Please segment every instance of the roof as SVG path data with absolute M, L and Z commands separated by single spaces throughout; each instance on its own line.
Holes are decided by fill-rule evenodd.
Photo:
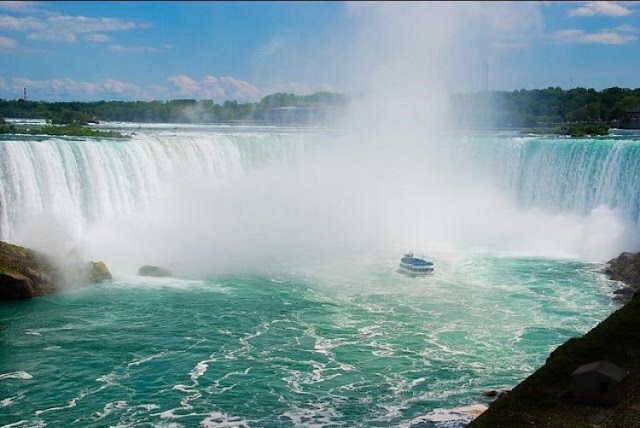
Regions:
M 597 372 L 602 374 L 616 381 L 620 381 L 626 377 L 629 373 L 629 371 L 607 360 L 602 360 L 586 364 L 581 366 L 572 373 L 572 376 L 578 375 L 590 372 Z
M 433 263 L 416 257 L 406 257 L 406 256 L 401 259 L 401 262 L 415 266 L 428 266 L 433 265 Z

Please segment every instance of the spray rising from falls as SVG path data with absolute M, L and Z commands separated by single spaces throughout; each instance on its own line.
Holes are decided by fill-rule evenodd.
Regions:
M 444 251 L 492 250 L 538 255 L 602 259 L 638 246 L 640 172 L 637 141 L 611 139 L 594 141 L 584 140 L 463 137 L 451 133 L 447 116 L 450 91 L 469 78 L 469 65 L 492 53 L 490 47 L 517 28 L 538 28 L 523 24 L 536 14 L 534 5 L 438 3 L 390 3 L 349 6 L 355 36 L 341 44 L 351 62 L 347 67 L 353 95 L 338 134 L 248 127 L 187 127 L 172 131 L 172 125 L 144 128 L 128 141 L 62 140 L 4 140 L 0 142 L 0 233 L 3 238 L 46 250 L 62 240 L 68 248 L 80 246 L 96 257 L 131 268 L 152 262 L 181 265 L 188 271 L 222 272 L 359 253 L 407 250 Z
M 640 154 L 640 142 L 626 139 L 584 140 L 450 136 L 426 157 L 421 151 L 409 152 L 415 163 L 406 163 L 407 154 L 374 148 L 365 156 L 341 146 L 333 135 L 298 131 L 272 130 L 224 132 L 214 128 L 205 131 L 143 132 L 126 141 L 54 139 L 0 141 L 0 221 L 2 238 L 46 250 L 66 251 L 79 244 L 99 258 L 107 255 L 128 269 L 150 260 L 182 264 L 186 269 L 224 271 L 248 264 L 255 266 L 302 259 L 315 259 L 344 253 L 409 248 L 456 251 L 474 249 L 524 252 L 534 255 L 580 257 L 598 260 L 637 245 L 640 204 L 640 166 L 634 161 Z
M 13 240 L 38 246 L 36 229 L 42 228 L 50 230 L 56 225 L 64 229 L 67 234 L 78 235 L 93 227 L 115 219 L 132 217 L 145 212 L 154 199 L 164 194 L 168 185 L 182 178 L 196 175 L 205 180 L 215 180 L 240 174 L 262 163 L 272 160 L 282 161 L 295 156 L 302 151 L 301 135 L 290 133 L 267 134 L 254 132 L 232 135 L 223 131 L 212 134 L 191 131 L 178 134 L 166 132 L 140 133 L 129 141 L 58 138 L 11 138 L 0 141 L 0 239 Z

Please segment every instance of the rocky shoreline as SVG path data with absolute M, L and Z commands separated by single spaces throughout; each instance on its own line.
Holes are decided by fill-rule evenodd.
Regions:
M 542 366 L 508 393 L 492 402 L 488 409 L 467 426 L 471 428 L 528 427 L 549 428 L 553 427 L 574 428 L 610 427 L 623 428 L 640 428 L 640 296 L 640 253 L 624 253 L 609 261 L 605 273 L 610 279 L 623 282 L 625 286 L 615 292 L 615 299 L 622 302 L 623 306 L 613 313 L 581 338 L 572 338 L 553 351 Z M 612 360 L 630 371 L 630 395 L 615 408 L 593 406 L 577 403 L 570 399 L 571 385 L 571 373 L 580 366 L 598 360 Z
M 617 257 L 608 262 L 608 266 L 605 272 L 612 280 L 624 282 L 625 286 L 619 290 L 613 291 L 617 299 L 626 302 L 630 301 L 636 295 L 640 289 L 640 253 L 635 253 L 623 252 Z
M 44 254 L 24 247 L 0 241 L 0 300 L 12 300 L 27 299 L 55 292 L 59 290 L 72 279 L 92 283 L 98 283 L 111 279 L 111 274 L 104 262 L 76 262 L 63 267 Z

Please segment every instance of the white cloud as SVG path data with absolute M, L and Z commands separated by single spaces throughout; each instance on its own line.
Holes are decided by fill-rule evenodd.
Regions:
M 108 31 L 118 31 L 129 30 L 137 28 L 147 28 L 151 25 L 146 22 L 140 22 L 132 20 L 124 20 L 113 18 L 107 18 L 103 17 L 97 18 L 91 18 L 82 16 L 57 15 L 46 18 L 47 23 L 54 27 L 61 27 L 67 29 L 71 32 L 78 33 L 82 33 Z
M 640 30 L 636 27 L 632 25 L 627 24 L 623 24 L 614 28 L 614 31 L 627 32 L 639 32 Z
M 97 43 L 105 43 L 111 41 L 110 37 L 104 34 L 99 34 L 95 33 L 97 34 L 89 34 L 84 37 L 86 41 Z
M 532 40 L 543 34 L 544 22 L 542 11 L 537 3 L 523 2 L 514 7 L 509 3 L 500 3 L 491 6 L 491 12 L 487 14 L 490 24 L 491 31 L 489 36 L 491 47 L 498 50 L 515 49 L 521 49 L 529 46 Z
M 196 97 L 200 99 L 208 99 L 219 100 L 234 99 L 240 101 L 252 101 L 257 99 L 263 94 L 258 88 L 248 82 L 233 77 L 227 76 L 218 77 L 210 75 L 206 76 L 200 81 L 195 80 L 188 76 L 184 75 L 177 75 L 167 79 L 174 85 L 175 89 L 173 96 L 184 97 Z
M 76 35 L 69 31 L 65 29 L 54 28 L 50 28 L 36 33 L 31 33 L 26 36 L 30 40 L 55 42 L 74 43 L 77 39 Z
M 37 10 L 37 7 L 42 3 L 38 1 L 0 1 L 0 9 L 4 9 L 19 12 L 29 12 Z
M 173 76 L 167 79 L 176 86 L 180 93 L 187 95 L 193 95 L 198 91 L 200 86 L 198 82 L 185 75 L 179 75 Z
M 627 44 L 637 40 L 636 36 L 629 34 L 621 34 L 617 32 L 608 30 L 590 33 L 577 29 L 569 29 L 556 32 L 551 35 L 552 39 L 559 43 L 588 43 L 611 44 L 618 45 Z
M 588 17 L 600 15 L 615 17 L 627 16 L 633 12 L 630 9 L 620 4 L 620 2 L 610 1 L 588 1 L 590 2 L 585 2 L 583 6 L 573 9 L 569 11 L 569 16 L 574 17 Z
M 218 77 L 214 76 L 205 76 L 202 80 L 197 80 L 185 75 L 177 75 L 169 78 L 170 85 L 139 85 L 114 79 L 106 79 L 94 82 L 80 81 L 70 78 L 63 78 L 47 80 L 35 80 L 23 77 L 14 77 L 5 82 L 0 76 L 0 98 L 10 98 L 20 96 L 22 88 L 26 87 L 32 99 L 57 100 L 73 100 L 84 101 L 105 99 L 110 100 L 144 100 L 185 98 L 212 99 L 218 102 L 226 100 L 251 101 L 259 99 L 264 93 L 248 82 L 229 76 Z
M 164 49 L 150 46 L 138 45 L 121 45 L 117 44 L 115 45 L 109 45 L 107 48 L 108 51 L 116 53 L 159 53 Z
M 112 79 L 107 79 L 96 82 L 85 82 L 79 81 L 69 78 L 46 80 L 33 80 L 26 78 L 12 78 L 10 84 L 6 85 L 5 89 L 10 93 L 20 93 L 25 86 L 35 99 L 60 100 L 85 100 L 108 99 L 151 99 L 153 94 L 148 91 L 147 88 L 138 86 L 133 84 Z
M 31 40 L 72 43 L 76 41 L 78 34 L 105 32 L 124 31 L 149 28 L 151 24 L 144 21 L 101 17 L 93 18 L 77 15 L 48 14 L 45 16 L 30 16 L 21 18 L 7 15 L 0 15 L 0 30 L 23 32 L 29 32 L 27 38 Z M 107 42 L 103 39 L 109 36 L 103 35 L 89 36 L 84 39 L 95 42 Z M 96 36 L 104 40 L 95 40 Z
M 220 86 L 223 88 L 225 95 L 232 95 L 239 99 L 255 99 L 260 96 L 261 92 L 260 90 L 248 82 L 231 77 L 227 76 L 219 77 Z
M 23 18 L 18 18 L 6 15 L 0 15 L 0 30 L 11 31 L 21 31 L 38 30 L 42 30 L 46 28 L 46 25 L 40 20 L 36 18 L 31 17 Z
M 0 35 L 0 50 L 7 50 L 15 48 L 17 44 L 15 40 L 11 38 L 5 37 L 1 37 Z

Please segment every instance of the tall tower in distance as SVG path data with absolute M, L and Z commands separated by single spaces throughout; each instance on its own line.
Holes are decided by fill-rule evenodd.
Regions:
M 25 86 L 23 89 L 23 98 L 26 102 L 27 98 L 27 89 Z
M 482 91 L 487 92 L 489 88 L 489 68 L 488 63 L 485 59 L 482 64 Z

